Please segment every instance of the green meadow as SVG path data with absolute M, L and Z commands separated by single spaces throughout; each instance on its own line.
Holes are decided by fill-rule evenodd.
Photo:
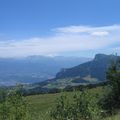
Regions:
M 81 92 L 79 91 L 75 91 L 73 92 L 66 92 L 51 94 L 46 94 L 34 95 L 28 96 L 26 97 L 26 101 L 28 102 L 31 115 L 32 115 L 31 118 L 33 115 L 33 120 L 51 120 L 50 115 L 50 113 L 49 113 L 51 109 L 53 109 L 56 104 L 57 99 L 62 95 L 64 94 L 68 96 L 70 101 L 72 101 L 72 99 L 71 99 L 73 95 L 78 94 Z M 98 87 L 96 88 L 90 89 L 90 92 L 94 93 L 98 93 L 98 95 L 104 94 L 104 88 L 102 87 Z M 105 120 L 120 120 L 120 114 L 118 111 L 118 114 L 114 115 L 104 119 Z

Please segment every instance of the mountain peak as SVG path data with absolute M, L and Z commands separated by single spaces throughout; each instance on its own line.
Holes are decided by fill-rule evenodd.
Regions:
M 96 54 L 94 59 L 97 60 L 95 59 L 99 59 L 107 57 L 109 55 L 101 54 Z
M 112 54 L 111 55 L 101 54 L 96 54 L 94 60 L 107 59 L 108 58 L 109 59 L 113 59 L 117 58 L 117 56 Z

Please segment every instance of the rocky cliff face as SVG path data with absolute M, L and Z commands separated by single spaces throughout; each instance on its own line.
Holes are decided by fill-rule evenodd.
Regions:
M 71 68 L 69 69 L 64 69 L 61 71 L 57 73 L 56 78 L 57 79 L 72 77 L 74 77 L 78 76 L 84 78 L 82 77 L 91 76 L 93 78 L 95 78 L 100 81 L 106 80 L 105 79 L 105 77 L 106 71 L 110 64 L 118 58 L 118 57 L 113 55 L 97 54 L 93 60 L 79 65 Z

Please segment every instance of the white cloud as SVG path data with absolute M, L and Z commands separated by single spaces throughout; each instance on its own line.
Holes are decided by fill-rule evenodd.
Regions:
M 66 33 L 78 33 L 87 32 L 91 30 L 91 27 L 83 26 L 70 26 L 66 27 L 63 27 L 55 29 L 57 32 Z
M 105 36 L 109 35 L 109 32 L 105 31 L 95 31 L 97 32 L 92 32 L 91 35 L 96 36 Z
M 24 40 L 20 40 L 4 41 L 0 40 L 0 57 L 6 57 L 19 56 L 38 55 L 50 55 L 63 54 L 66 52 L 74 52 L 85 51 L 96 50 L 101 49 L 110 48 L 116 43 L 120 43 L 120 25 L 114 25 L 110 26 L 95 27 L 87 26 L 71 26 L 59 28 L 54 29 L 54 35 L 43 38 L 33 38 Z
M 76 33 L 89 32 L 87 33 L 98 31 L 108 31 L 119 30 L 120 29 L 120 25 L 113 25 L 109 26 L 99 26 L 101 27 L 97 26 L 99 27 L 85 26 L 72 26 L 62 27 L 54 29 L 55 30 L 58 32 L 67 33 Z

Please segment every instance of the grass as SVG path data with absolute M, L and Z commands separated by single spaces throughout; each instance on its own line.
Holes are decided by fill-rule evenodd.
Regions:
M 37 95 L 33 95 L 26 97 L 27 102 L 28 102 L 30 107 L 30 111 L 33 117 L 33 120 L 50 120 L 49 111 L 55 106 L 57 98 L 59 98 L 60 95 L 64 93 L 56 93 L 54 94 L 45 94 Z M 104 93 L 104 89 L 100 87 L 96 88 L 89 90 L 93 93 L 94 91 L 94 93 L 98 93 L 99 94 Z M 112 116 L 114 117 L 105 118 L 105 120 L 120 120 L 120 113 L 117 113 L 119 114 Z M 69 97 L 71 101 L 71 96 L 75 94 L 75 93 L 78 94 L 79 94 L 79 91 L 75 91 L 77 92 L 64 92 L 65 95 L 66 93 Z
M 48 113 L 50 109 L 54 106 L 55 102 L 55 101 L 57 98 L 58 96 L 59 98 L 59 94 L 45 94 L 41 95 L 36 95 L 28 96 L 27 98 L 28 104 L 29 102 L 30 110 L 31 114 L 42 119 L 40 119 L 40 120 L 44 119 L 42 120 L 50 120 L 48 119 L 49 117 L 49 113 Z
M 47 94 L 33 95 L 26 97 L 27 102 L 29 103 L 30 109 L 31 114 L 34 116 L 41 118 L 40 120 L 50 120 L 49 112 L 54 106 L 56 102 L 57 98 L 59 98 L 63 93 L 57 93 L 53 94 Z M 70 95 L 69 96 L 69 97 L 75 93 L 72 92 L 64 92 L 64 94 Z
M 118 114 L 111 116 L 105 119 L 106 120 L 120 120 L 120 111 Z

